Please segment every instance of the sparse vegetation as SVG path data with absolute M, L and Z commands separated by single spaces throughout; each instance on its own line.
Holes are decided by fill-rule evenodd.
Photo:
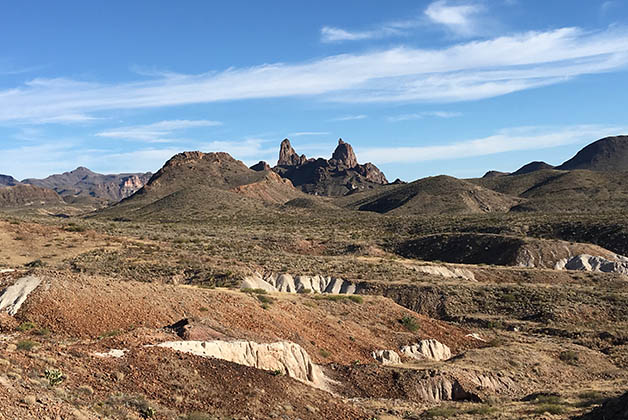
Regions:
M 408 331 L 412 332 L 416 332 L 420 327 L 420 325 L 418 321 L 415 317 L 409 316 L 403 316 L 399 321 Z
M 38 344 L 37 342 L 29 340 L 19 340 L 16 345 L 18 350 L 25 351 L 30 351 L 34 349 Z
M 60 370 L 52 368 L 49 368 L 44 371 L 44 374 L 49 383 L 49 385 L 53 387 L 59 384 L 64 381 L 66 377 Z

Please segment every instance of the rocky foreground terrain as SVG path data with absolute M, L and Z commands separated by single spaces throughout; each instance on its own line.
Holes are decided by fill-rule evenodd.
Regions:
M 174 156 L 135 193 L 115 204 L 95 211 L 91 205 L 51 198 L 35 205 L 14 199 L 0 214 L 0 419 L 380 419 L 628 419 L 628 225 L 622 167 L 601 172 L 602 154 L 589 159 L 597 168 L 566 170 L 534 165 L 517 174 L 463 180 L 442 176 L 389 185 L 382 174 L 359 164 L 349 145 L 341 142 L 330 160 L 309 161 L 284 141 L 276 168 L 262 162 L 251 169 L 226 153 L 185 152 Z M 309 180 L 299 186 L 286 173 Z M 18 183 L 5 188 L 40 188 Z

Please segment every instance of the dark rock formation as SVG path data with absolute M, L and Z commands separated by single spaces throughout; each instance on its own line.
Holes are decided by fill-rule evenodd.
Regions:
M 291 146 L 289 140 L 285 139 L 281 142 L 278 165 L 273 170 L 283 177 L 292 181 L 293 185 L 310 194 L 329 196 L 342 196 L 354 192 L 372 188 L 389 183 L 383 173 L 372 163 L 359 164 L 356 156 L 351 145 L 340 139 L 331 159 L 307 159 L 305 155 L 299 156 Z
M 20 182 L 11 176 L 5 175 L 0 175 L 0 186 L 12 186 L 16 185 Z
M 0 187 L 0 208 L 21 207 L 37 207 L 51 205 L 60 205 L 65 204 L 61 198 L 56 192 L 52 190 L 31 185 L 17 183 L 15 186 Z
M 269 166 L 268 163 L 264 161 L 261 161 L 249 168 L 255 171 L 262 171 L 271 170 L 270 164 Z
M 582 169 L 596 171 L 624 171 L 628 170 L 628 136 L 624 135 L 613 137 L 607 137 L 590 144 L 582 149 L 571 159 L 554 169 L 562 170 L 571 170 Z
M 511 174 L 508 172 L 504 172 L 492 170 L 490 170 L 484 174 L 482 178 L 492 178 L 501 176 L 505 176 Z
M 341 139 L 339 139 L 337 148 L 335 150 L 332 155 L 332 161 L 336 161 L 334 163 L 338 165 L 343 165 L 349 168 L 353 168 L 358 165 L 357 158 L 355 154 L 351 145 L 345 142 Z
M 299 156 L 292 147 L 290 143 L 289 139 L 285 138 L 282 142 L 280 146 L 279 158 L 276 166 L 295 166 L 304 164 L 307 160 L 305 155 Z

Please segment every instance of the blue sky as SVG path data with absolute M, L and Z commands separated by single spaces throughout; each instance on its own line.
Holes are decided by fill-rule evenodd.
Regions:
M 262 160 L 275 164 L 280 141 L 288 136 L 299 154 L 330 157 L 339 136 L 353 145 L 361 162 L 372 161 L 392 180 L 398 177 L 407 180 L 444 173 L 460 177 L 481 176 L 487 169 L 514 170 L 533 159 L 558 164 L 572 156 L 583 145 L 607 135 L 628 133 L 626 88 L 628 84 L 628 1 L 540 0 L 326 1 L 290 1 L 171 2 L 167 1 L 63 1 L 3 2 L 0 6 L 0 172 L 22 179 L 66 171 L 81 165 L 103 173 L 157 170 L 172 155 L 183 150 L 226 151 L 249 164 Z

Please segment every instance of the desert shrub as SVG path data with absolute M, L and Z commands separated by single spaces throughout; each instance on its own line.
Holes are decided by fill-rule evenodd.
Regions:
M 575 351 L 571 350 L 566 350 L 568 351 L 564 351 L 559 354 L 559 359 L 564 362 L 570 364 L 575 365 L 578 361 L 578 355 Z
M 460 413 L 460 412 L 457 408 L 453 407 L 439 406 L 426 410 L 423 414 L 424 417 L 429 418 L 445 417 L 446 418 L 453 417 Z
M 261 303 L 266 304 L 272 304 L 276 301 L 272 298 L 264 295 L 257 295 L 257 298 Z
M 68 232 L 85 232 L 86 230 L 86 228 L 84 226 L 78 225 L 75 223 L 70 223 L 65 226 L 64 230 Z
M 44 371 L 44 374 L 46 378 L 49 382 L 50 386 L 55 386 L 59 384 L 64 381 L 66 377 L 60 370 L 51 368 L 49 368 Z
M 307 288 L 302 288 L 297 291 L 297 293 L 302 294 L 308 294 L 312 292 L 312 290 Z
M 324 349 L 321 349 L 319 352 L 320 356 L 324 358 L 326 358 L 330 356 L 330 352 Z
M 120 335 L 123 332 L 119 330 L 109 330 L 111 331 L 107 331 L 98 336 L 99 341 L 101 339 L 103 339 L 113 337 Z
M 536 408 L 532 411 L 536 414 L 542 414 L 547 413 L 555 415 L 563 414 L 565 412 L 565 408 L 563 406 L 556 404 L 541 404 Z
M 491 414 L 497 411 L 497 408 L 487 404 L 483 404 L 483 405 L 478 406 L 470 409 L 466 411 L 467 414 L 476 415 L 486 415 Z
M 25 264 L 24 265 L 25 267 L 30 268 L 37 268 L 44 267 L 46 264 L 40 259 L 38 259 Z
M 409 316 L 404 316 L 398 321 L 409 331 L 414 332 L 418 330 L 420 326 L 420 325 L 416 318 Z
M 355 303 L 361 304 L 364 301 L 362 296 L 354 295 L 350 295 L 346 298 Z
M 27 321 L 20 324 L 17 329 L 22 332 L 24 332 L 32 330 L 38 327 L 37 326 L 35 323 L 28 321 Z
M 259 288 L 254 288 L 256 289 L 250 288 L 244 288 L 240 290 L 244 293 L 251 294 L 262 295 L 267 294 L 267 291 L 263 289 Z
M 35 347 L 39 344 L 38 343 L 30 340 L 21 340 L 16 345 L 18 350 L 26 351 L 30 351 Z

